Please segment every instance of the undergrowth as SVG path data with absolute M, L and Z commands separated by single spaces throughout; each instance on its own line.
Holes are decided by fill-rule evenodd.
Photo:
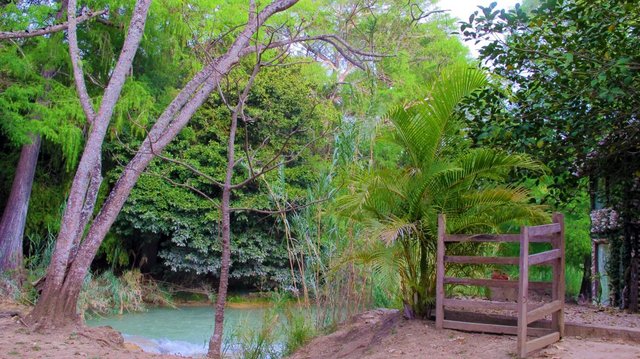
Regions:
M 278 292 L 272 292 L 270 303 L 274 305 L 265 311 L 260 326 L 255 326 L 248 318 L 240 322 L 232 332 L 228 341 L 230 345 L 225 349 L 245 359 L 266 359 L 283 357 L 293 354 L 296 350 L 305 345 L 320 332 L 316 318 L 317 309 L 294 304 L 288 295 Z
M 124 272 L 120 277 L 115 276 L 112 271 L 106 271 L 96 276 L 90 273 L 86 278 L 78 302 L 78 311 L 83 317 L 87 314 L 96 314 L 100 315 L 109 314 L 121 314 L 128 312 L 145 311 L 148 304 L 157 305 L 174 306 L 169 294 L 160 287 L 155 281 L 147 279 L 141 274 L 139 270 L 135 269 L 133 270 Z

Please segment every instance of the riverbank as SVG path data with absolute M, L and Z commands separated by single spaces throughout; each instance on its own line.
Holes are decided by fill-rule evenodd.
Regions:
M 0 359 L 9 358 L 65 358 L 69 357 L 112 358 L 175 358 L 169 354 L 185 357 L 202 357 L 206 352 L 206 344 L 212 331 L 214 310 L 207 296 L 191 297 L 186 300 L 172 301 L 172 306 L 147 306 L 145 310 L 133 312 L 126 312 L 122 315 L 110 314 L 87 313 L 85 325 L 72 330 L 63 335 L 58 333 L 35 333 L 19 318 L 24 318 L 32 307 L 20 304 L 7 297 L 0 297 Z M 237 341 L 242 341 L 246 345 L 252 338 L 244 338 L 248 335 L 259 332 L 267 311 L 276 305 L 295 306 L 295 302 L 290 298 L 269 293 L 234 293 L 227 304 L 225 331 Z
M 0 358 L 4 359 L 17 358 L 46 358 L 57 359 L 80 358 L 125 358 L 138 359 L 181 358 L 176 356 L 154 354 L 143 352 L 140 348 L 125 342 L 120 333 L 108 327 L 93 328 L 87 327 L 80 327 L 70 333 L 63 334 L 52 331 L 47 333 L 37 333 L 32 331 L 17 320 L 10 318 L 0 318 Z
M 96 358 L 165 359 L 175 359 L 180 357 L 169 355 L 160 355 L 143 352 L 139 347 L 125 342 L 122 334 L 108 327 L 93 328 L 85 326 L 80 326 L 69 332 L 52 331 L 44 332 L 33 332 L 20 317 L 27 314 L 30 308 L 5 300 L 0 299 L 0 349 L 0 359 L 35 359 L 44 358 L 57 359 L 80 358 Z

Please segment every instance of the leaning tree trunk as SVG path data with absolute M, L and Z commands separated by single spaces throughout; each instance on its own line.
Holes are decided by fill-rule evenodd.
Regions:
M 0 222 L 0 273 L 4 271 L 13 271 L 21 269 L 22 265 L 23 251 L 23 238 L 30 196 L 36 169 L 38 156 L 40 151 L 41 141 L 40 135 L 31 134 L 31 144 L 23 145 L 10 195 Z M 41 75 L 47 80 L 51 79 L 54 75 L 53 71 L 44 70 Z M 49 90 L 48 83 L 44 89 Z M 19 275 L 15 278 L 21 279 Z M 43 98 L 37 101 L 42 102 Z
M 157 153 L 161 152 L 175 137 L 215 89 L 218 82 L 242 57 L 255 51 L 255 47 L 249 46 L 249 41 L 262 23 L 272 15 L 285 10 L 294 5 L 299 0 L 275 0 L 265 7 L 257 16 L 253 16 L 226 53 L 210 63 L 193 78 L 172 101 L 155 123 L 132 160 L 128 163 L 81 241 L 77 241 L 77 234 L 84 232 L 81 219 L 92 176 L 99 164 L 99 156 L 107 126 L 124 81 L 123 69 L 128 73 L 142 33 L 150 0 L 138 0 L 124 46 L 102 101 L 101 107 L 97 114 L 73 183 L 51 264 L 48 269 L 43 293 L 27 320 L 38 327 L 58 327 L 78 322 L 80 318 L 76 311 L 77 300 L 85 277 L 101 243 L 112 225 L 139 177 Z M 112 82 L 117 84 L 112 89 Z
M 96 253 L 82 249 L 86 243 L 81 243 L 82 234 L 89 219 L 89 213 L 93 212 L 94 197 L 92 192 L 97 190 L 101 177 L 101 159 L 102 145 L 113 112 L 142 37 L 151 0 L 137 0 L 123 47 L 103 96 L 100 108 L 94 118 L 88 118 L 91 128 L 75 175 L 73 180 L 51 262 L 47 270 L 43 293 L 27 320 L 38 327 L 58 327 L 79 322 L 76 306 L 78 296 L 89 265 L 77 271 L 76 265 L 84 264 L 86 259 L 90 264 Z M 68 10 L 70 35 L 75 35 L 75 22 L 70 20 L 75 18 L 75 0 Z M 83 76 L 76 72 L 74 67 L 74 76 Z
M 36 168 L 37 161 L 41 143 L 41 139 L 39 135 L 33 135 L 31 144 L 23 145 L 20 156 L 9 197 L 0 222 L 0 272 L 11 271 L 16 271 L 20 269 L 22 265 L 23 251 L 23 237 L 30 196 Z

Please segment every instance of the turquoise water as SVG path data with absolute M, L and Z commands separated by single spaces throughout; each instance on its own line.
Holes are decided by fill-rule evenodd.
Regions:
M 210 306 L 199 307 L 161 308 L 152 308 L 145 312 L 120 315 L 91 319 L 86 322 L 88 326 L 110 326 L 122 333 L 126 341 L 134 343 L 146 351 L 155 353 L 184 355 L 191 356 L 206 353 L 209 339 L 213 331 L 215 310 Z M 253 308 L 251 309 L 225 309 L 225 337 L 229 338 L 229 334 L 235 331 L 250 328 L 261 327 L 265 312 L 264 308 Z M 229 351 L 233 352 L 236 344 L 232 339 L 227 339 L 225 343 Z

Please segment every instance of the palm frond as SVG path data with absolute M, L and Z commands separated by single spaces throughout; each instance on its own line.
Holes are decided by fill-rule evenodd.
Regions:
M 497 181 L 504 181 L 510 173 L 517 169 L 525 169 L 537 172 L 542 172 L 546 171 L 546 167 L 539 162 L 534 160 L 529 156 L 522 154 L 509 154 L 504 152 L 488 149 L 472 149 L 454 161 L 458 165 L 454 168 L 448 168 L 440 172 L 433 175 L 433 181 L 430 185 L 433 191 L 445 191 L 454 189 L 454 187 L 459 186 L 466 188 L 474 181 L 485 179 Z
M 417 104 L 409 106 L 399 106 L 391 110 L 386 117 L 394 124 L 399 141 L 406 149 L 414 167 L 424 167 L 424 162 L 433 158 L 443 144 L 443 139 L 446 133 L 450 130 L 453 119 L 452 115 L 457 105 L 466 97 L 486 84 L 486 74 L 480 70 L 466 66 L 456 65 L 444 70 L 439 78 L 433 85 L 433 89 L 426 99 Z

